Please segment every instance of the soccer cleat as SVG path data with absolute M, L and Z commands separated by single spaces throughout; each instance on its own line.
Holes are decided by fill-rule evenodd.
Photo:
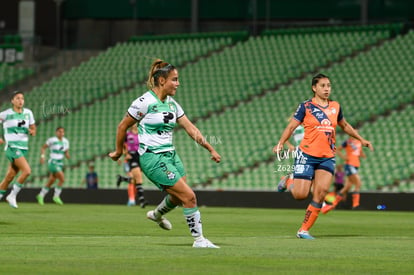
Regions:
M 289 178 L 291 174 L 288 174 L 282 178 L 279 182 L 277 186 L 277 190 L 278 192 L 282 192 L 286 191 L 287 187 L 287 181 Z
M 172 228 L 172 224 L 165 218 L 161 216 L 160 218 L 156 218 L 155 215 L 155 211 L 153 210 L 147 212 L 147 218 L 155 222 L 163 229 L 167 230 L 171 230 Z
M 122 182 L 122 176 L 121 175 L 117 175 L 117 179 L 116 184 L 118 188 Z
M 321 212 L 323 214 L 327 214 L 327 213 L 335 208 L 333 205 L 326 204 L 326 205 L 322 207 Z
M 130 200 L 127 202 L 127 206 L 135 206 L 136 204 L 136 202 L 132 200 Z
M 57 204 L 59 205 L 63 205 L 64 204 L 62 200 L 61 201 L 60 197 L 53 197 L 53 201 Z
M 40 205 L 44 205 L 44 199 L 41 195 L 37 195 L 36 198 L 39 204 Z
M 6 200 L 12 208 L 13 208 L 17 209 L 18 207 L 16 200 L 16 198 L 10 195 L 9 194 L 6 198 Z
M 299 230 L 296 235 L 298 237 L 296 238 L 305 239 L 311 240 L 316 239 L 311 235 L 310 235 L 308 231 L 303 230 Z
M 202 238 L 198 240 L 195 240 L 192 247 L 197 248 L 221 248 L 218 246 L 213 244 L 212 242 L 205 238 Z

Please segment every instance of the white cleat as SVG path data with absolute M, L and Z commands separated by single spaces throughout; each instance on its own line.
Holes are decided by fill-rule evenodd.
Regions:
M 172 228 L 172 224 L 165 218 L 161 216 L 161 217 L 157 219 L 155 216 L 154 211 L 155 210 L 152 210 L 147 212 L 147 218 L 155 222 L 163 229 L 167 230 L 171 230 Z
M 195 248 L 221 248 L 218 246 L 213 244 L 212 242 L 205 238 L 200 238 L 202 239 L 196 240 L 194 241 L 193 246 Z
M 18 207 L 16 200 L 16 198 L 10 195 L 9 194 L 6 198 L 6 200 L 12 208 L 13 208 L 17 209 Z
M 316 239 L 311 235 L 310 235 L 308 231 L 303 230 L 299 230 L 296 235 L 298 237 L 296 238 L 305 239 L 311 240 Z

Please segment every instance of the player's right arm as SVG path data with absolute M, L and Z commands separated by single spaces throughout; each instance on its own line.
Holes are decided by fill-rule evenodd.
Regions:
M 303 103 L 301 103 L 297 108 L 294 114 L 291 118 L 287 126 L 283 132 L 276 146 L 274 146 L 273 151 L 274 153 L 279 154 L 279 152 L 283 150 L 284 146 L 284 145 L 289 139 L 292 135 L 295 129 L 302 123 L 306 113 L 305 112 L 305 108 Z
M 2 138 L 3 136 L 3 127 L 1 127 L 0 130 L 0 145 L 4 143 L 4 139 Z M 2 124 L 5 119 L 5 112 L 0 112 L 0 124 Z
M 45 152 L 48 147 L 48 144 L 46 143 L 41 147 L 40 158 L 40 163 L 43 164 L 45 163 Z
M 126 133 L 127 129 L 137 122 L 135 118 L 134 118 L 128 113 L 126 113 L 126 114 L 119 124 L 118 124 L 116 136 L 116 141 L 115 146 L 116 148 L 114 152 L 109 153 L 109 157 L 113 158 L 111 159 L 115 161 L 116 161 L 122 156 L 124 148 L 124 144 L 126 136 Z
M 273 151 L 274 153 L 278 153 L 282 150 L 284 145 L 288 140 L 291 136 L 293 132 L 296 128 L 298 126 L 302 123 L 300 122 L 294 118 L 291 118 L 290 122 L 289 123 L 283 132 L 280 139 L 279 140 L 278 144 L 275 146 L 274 145 Z
M 126 132 L 128 128 L 129 128 L 134 124 L 141 121 L 143 119 L 147 112 L 148 107 L 146 101 L 145 95 L 133 101 L 128 110 L 126 114 L 119 124 L 117 130 L 116 138 L 115 151 L 109 153 L 109 158 L 110 156 L 113 161 L 117 161 L 121 157 L 123 153 L 126 136 Z

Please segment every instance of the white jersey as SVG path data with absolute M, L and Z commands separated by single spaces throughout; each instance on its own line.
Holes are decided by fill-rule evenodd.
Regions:
M 67 150 L 69 150 L 69 140 L 62 136 L 62 140 L 59 140 L 57 136 L 47 139 L 46 144 L 48 146 L 49 150 L 49 156 L 50 160 L 59 160 L 59 161 L 64 159 L 65 155 L 64 155 Z
M 133 101 L 127 112 L 140 123 L 138 124 L 140 146 L 138 151 L 141 156 L 144 152 L 148 150 L 152 152 L 157 153 L 175 150 L 173 143 L 173 130 L 176 124 L 178 118 L 183 116 L 184 112 L 180 105 L 171 97 L 168 95 L 164 102 L 159 99 L 153 91 L 148 91 L 140 97 Z
M 28 144 L 29 126 L 35 124 L 35 120 L 32 111 L 28 109 L 24 108 L 21 113 L 17 113 L 11 108 L 10 108 L 0 113 L 0 123 L 3 123 L 4 137 L 6 142 L 5 151 L 8 147 L 21 149 L 28 150 Z

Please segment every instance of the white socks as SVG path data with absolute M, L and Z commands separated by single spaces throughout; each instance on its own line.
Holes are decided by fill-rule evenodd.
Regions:
M 184 215 L 192 236 L 197 239 L 201 237 L 202 239 L 203 237 L 202 227 L 201 218 L 201 214 L 197 207 L 193 208 L 185 208 L 183 209 Z

